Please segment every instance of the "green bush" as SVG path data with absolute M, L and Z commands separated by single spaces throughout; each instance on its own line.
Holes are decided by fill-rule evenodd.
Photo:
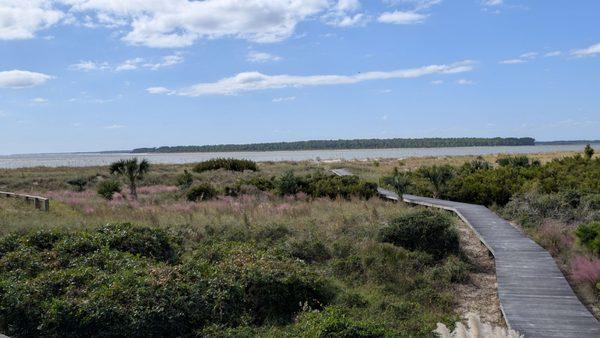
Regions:
M 274 186 L 277 193 L 281 196 L 289 195 L 293 195 L 299 192 L 299 180 L 294 174 L 292 170 L 288 170 L 275 180 Z
M 108 200 L 112 200 L 114 194 L 116 193 L 120 193 L 122 189 L 121 184 L 120 182 L 113 180 L 105 180 L 107 181 L 103 181 L 98 185 L 97 192 L 100 195 L 104 198 Z
M 300 259 L 309 263 L 323 262 L 331 258 L 331 252 L 327 246 L 320 240 L 316 239 L 304 239 L 302 240 L 294 239 L 287 242 L 285 249 L 290 255 L 296 258 Z
M 103 227 L 98 230 L 99 236 L 106 245 L 111 249 L 151 258 L 161 261 L 170 262 L 178 261 L 178 249 L 179 243 L 163 229 L 154 229 L 146 227 L 136 227 L 127 223 L 123 224 L 110 224 Z
M 258 167 L 256 162 L 248 160 L 237 159 L 229 158 L 217 158 L 198 163 L 194 166 L 193 170 L 199 173 L 201 172 L 222 169 L 232 171 L 244 172 L 245 170 L 258 171 Z
M 243 329 L 243 325 L 260 325 L 264 323 L 289 323 L 304 303 L 313 308 L 320 308 L 334 299 L 334 290 L 327 281 L 314 273 L 309 266 L 281 254 L 263 250 L 251 244 L 229 243 L 201 244 L 182 259 L 173 259 L 180 238 L 172 238 L 162 231 L 125 225 L 111 225 L 94 232 L 61 233 L 58 237 L 49 232 L 3 237 L 0 241 L 0 331 L 11 336 L 73 336 L 98 337 L 102 336 L 161 337 L 190 336 L 213 327 L 222 327 L 224 332 L 252 333 L 250 328 Z
M 250 244 L 232 243 L 226 243 L 207 246 L 196 251 L 189 262 L 189 266 L 201 270 L 209 268 L 214 273 L 227 275 L 237 281 L 243 292 L 242 296 L 245 309 L 251 312 L 254 324 L 259 324 L 266 321 L 276 323 L 285 323 L 291 321 L 293 316 L 301 309 L 301 303 L 314 308 L 319 308 L 323 305 L 329 303 L 335 296 L 334 290 L 328 282 L 309 270 L 308 265 L 273 252 L 264 251 Z
M 529 167 L 532 163 L 528 157 L 523 155 L 521 156 L 511 156 L 498 158 L 496 162 L 502 167 L 512 166 L 513 167 Z
M 88 183 L 88 179 L 84 178 L 77 178 L 69 180 L 66 183 L 73 187 L 74 190 L 78 192 L 82 192 L 86 190 L 85 189 Z
M 355 320 L 346 315 L 341 309 L 334 307 L 328 307 L 322 311 L 309 311 L 303 312 L 299 319 L 296 329 L 296 333 L 297 337 L 342 338 L 364 338 L 387 337 L 397 337 L 398 333 L 383 327 L 379 323 L 373 322 Z
M 582 245 L 595 254 L 600 256 L 600 221 L 595 221 L 587 223 L 582 224 L 576 229 L 576 234 Z
M 440 259 L 452 254 L 457 254 L 459 250 L 459 245 L 458 234 L 453 227 L 452 220 L 447 216 L 441 213 L 428 210 L 423 210 L 409 213 L 391 220 L 388 226 L 380 230 L 380 241 L 404 247 L 409 250 L 416 250 L 425 252 L 433 255 L 436 259 Z
M 217 196 L 217 191 L 213 186 L 208 183 L 201 183 L 191 188 L 187 194 L 188 201 L 201 201 L 213 199 Z
M 177 184 L 182 190 L 186 190 L 188 189 L 192 186 L 194 179 L 193 175 L 188 171 L 184 169 L 184 173 L 178 176 L 177 179 Z
M 382 177 L 381 183 L 389 186 L 393 188 L 397 193 L 401 195 L 408 192 L 408 190 L 412 184 L 412 181 L 409 174 L 399 172 L 397 168 L 395 167 L 391 175 Z

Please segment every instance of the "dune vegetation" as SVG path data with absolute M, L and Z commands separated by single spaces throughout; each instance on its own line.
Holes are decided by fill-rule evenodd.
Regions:
M 554 254 L 588 304 L 594 306 L 597 302 L 597 206 L 599 159 L 571 154 L 553 154 L 498 161 L 502 156 L 335 162 L 265 162 L 247 170 L 222 168 L 193 171 L 198 165 L 153 165 L 135 180 L 135 198 L 131 191 L 131 179 L 105 167 L 75 168 L 32 168 L 0 171 L 0 190 L 40 194 L 51 198 L 50 212 L 38 212 L 19 200 L 0 199 L 0 332 L 13 336 L 114 336 L 298 337 L 362 337 L 431 336 L 440 322 L 451 329 L 464 313 L 457 312 L 456 285 L 473 283 L 468 276 L 481 268 L 466 256 L 456 226 L 461 222 L 451 214 L 381 200 L 374 194 L 377 184 L 404 192 L 484 203 L 523 225 L 529 234 Z M 329 173 L 329 168 L 348 167 L 358 177 L 337 177 Z M 492 184 L 493 200 L 478 200 L 489 192 L 482 182 Z

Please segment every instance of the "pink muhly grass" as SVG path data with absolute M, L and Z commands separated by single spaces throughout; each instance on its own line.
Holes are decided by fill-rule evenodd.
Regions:
M 153 185 L 151 186 L 147 186 L 139 187 L 137 190 L 139 195 L 153 195 L 157 194 L 175 192 L 179 190 L 176 186 L 158 185 Z
M 572 260 L 571 265 L 571 271 L 573 279 L 577 282 L 582 283 L 588 283 L 595 284 L 600 281 L 600 259 L 590 259 L 586 257 L 582 256 L 577 256 Z

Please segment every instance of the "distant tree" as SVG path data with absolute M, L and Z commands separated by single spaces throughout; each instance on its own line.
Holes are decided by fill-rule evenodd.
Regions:
M 127 181 L 129 187 L 130 193 L 134 199 L 137 199 L 137 184 L 139 180 L 143 179 L 145 175 L 149 172 L 150 168 L 150 164 L 146 159 L 139 161 L 136 157 L 128 160 L 120 160 L 111 164 L 109 169 L 111 174 L 120 176 L 124 177 Z
M 587 144 L 584 150 L 585 158 L 587 159 L 591 159 L 593 156 L 595 151 L 594 150 L 591 146 L 590 144 Z
M 448 182 L 453 178 L 455 173 L 454 168 L 448 165 L 439 166 L 435 166 L 430 167 L 426 167 L 419 169 L 419 173 L 431 183 L 433 187 L 433 198 L 439 198 L 443 190 Z
M 84 191 L 88 183 L 88 180 L 84 178 L 76 178 L 74 179 L 68 180 L 66 183 L 73 187 L 74 190 L 78 192 L 80 192 Z

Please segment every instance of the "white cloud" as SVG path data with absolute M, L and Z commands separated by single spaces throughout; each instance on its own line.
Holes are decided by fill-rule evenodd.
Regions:
M 144 58 L 136 58 L 127 60 L 120 64 L 115 68 L 115 71 L 121 71 L 134 70 L 139 68 L 140 64 L 144 62 Z
M 0 88 L 7 88 L 16 89 L 32 87 L 44 84 L 44 83 L 53 78 L 52 76 L 46 74 L 34 72 L 18 70 L 13 70 L 9 71 L 0 71 Z
M 274 98 L 272 101 L 272 102 L 277 103 L 289 101 L 293 101 L 297 98 L 295 96 L 292 96 L 288 97 L 282 97 Z
M 367 23 L 370 19 L 363 13 L 355 13 L 361 9 L 361 3 L 357 0 L 339 0 L 335 6 L 327 13 L 323 16 L 323 20 L 329 25 L 333 26 L 342 27 L 360 26 Z
M 292 87 L 318 86 L 352 84 L 368 81 L 392 79 L 413 78 L 436 74 L 455 74 L 472 71 L 474 67 L 474 61 L 463 61 L 447 65 L 431 65 L 417 68 L 388 71 L 377 71 L 361 73 L 354 75 L 320 75 L 304 76 L 282 75 L 267 75 L 257 72 L 246 72 L 211 83 L 200 83 L 190 87 L 175 91 L 162 87 L 154 87 L 147 89 L 149 93 L 171 94 L 175 93 L 179 95 L 192 97 L 206 95 L 232 95 L 244 92 Z
M 145 68 L 153 70 L 157 70 L 166 67 L 172 66 L 184 62 L 183 56 L 179 53 L 165 56 L 159 61 L 153 62 L 149 62 L 145 59 L 139 57 L 126 60 L 116 65 L 112 65 L 107 62 L 81 61 L 79 63 L 71 65 L 69 68 L 73 70 L 83 71 L 87 72 L 92 71 L 100 71 L 111 70 L 119 72 L 139 69 L 141 68 Z
M 149 68 L 153 70 L 158 70 L 158 69 L 172 66 L 183 63 L 185 61 L 184 57 L 181 54 L 177 53 L 176 54 L 168 55 L 163 57 L 162 61 L 155 63 L 147 63 L 143 65 L 145 68 Z
M 431 84 L 436 85 L 440 85 L 444 83 L 444 81 L 442 80 L 434 80 L 430 82 Z
M 30 101 L 33 103 L 40 104 L 47 103 L 48 101 L 47 99 L 39 97 L 35 98 Z
M 105 0 L 1 0 L 0 5 L 0 39 L 26 39 L 33 38 L 36 32 L 61 22 L 68 24 L 75 24 L 90 28 L 105 27 L 123 32 L 122 39 L 132 44 L 163 48 L 171 48 L 189 46 L 199 39 L 209 39 L 229 37 L 264 43 L 281 41 L 293 35 L 297 24 L 337 6 L 341 9 L 350 9 L 356 6 L 357 0 L 341 0 L 337 4 L 330 0 L 208 0 L 201 1 L 191 0 L 127 0 L 123 1 Z
M 64 17 L 64 13 L 53 8 L 52 2 L 47 0 L 2 0 L 0 3 L 0 40 L 8 40 L 29 39 L 34 37 L 36 32 L 51 26 L 57 23 Z
M 106 129 L 120 129 L 125 128 L 125 126 L 120 124 L 115 124 L 107 126 L 103 127 Z
M 587 48 L 576 50 L 570 53 L 574 56 L 578 57 L 582 57 L 595 56 L 595 55 L 600 54 L 600 43 L 598 43 Z
M 544 54 L 544 57 L 554 57 L 562 55 L 562 52 L 560 51 L 550 51 L 552 52 L 548 52 Z
M 485 0 L 484 3 L 485 6 L 498 6 L 503 4 L 503 0 Z
M 418 13 L 410 11 L 395 11 L 393 12 L 385 12 L 379 16 L 378 21 L 382 23 L 393 24 L 400 24 L 404 25 L 421 23 L 429 16 L 427 15 Z
M 332 4 L 327 0 L 209 0 L 201 1 L 179 0 L 135 0 L 121 1 L 99 0 L 60 0 L 72 6 L 70 11 L 96 16 L 96 23 L 100 25 L 107 25 L 97 18 L 101 14 L 105 21 L 124 23 L 130 29 L 122 39 L 132 44 L 163 48 L 191 46 L 197 39 L 231 37 L 262 43 L 282 41 L 293 34 L 298 23 L 329 8 Z
M 528 53 L 521 54 L 519 57 L 519 58 L 526 59 L 535 59 L 537 57 L 538 53 L 536 52 L 526 52 Z
M 163 87 L 149 87 L 151 88 L 147 88 L 146 91 L 151 94 L 162 94 L 171 95 L 175 93 L 171 90 L 167 88 Z
M 101 70 L 105 70 L 110 69 L 109 65 L 105 62 L 103 63 L 99 63 L 92 61 L 80 61 L 79 63 L 73 64 L 69 66 L 70 69 L 75 70 L 88 72 L 90 71 Z
M 261 63 L 271 61 L 279 61 L 283 59 L 280 56 L 274 55 L 267 53 L 263 52 L 251 51 L 247 54 L 246 59 L 247 61 L 257 63 Z
M 462 85 L 470 85 L 474 84 L 474 82 L 470 80 L 466 79 L 460 79 L 456 81 L 457 84 Z
M 526 60 L 520 59 L 509 59 L 498 62 L 501 64 L 519 64 L 527 62 Z

